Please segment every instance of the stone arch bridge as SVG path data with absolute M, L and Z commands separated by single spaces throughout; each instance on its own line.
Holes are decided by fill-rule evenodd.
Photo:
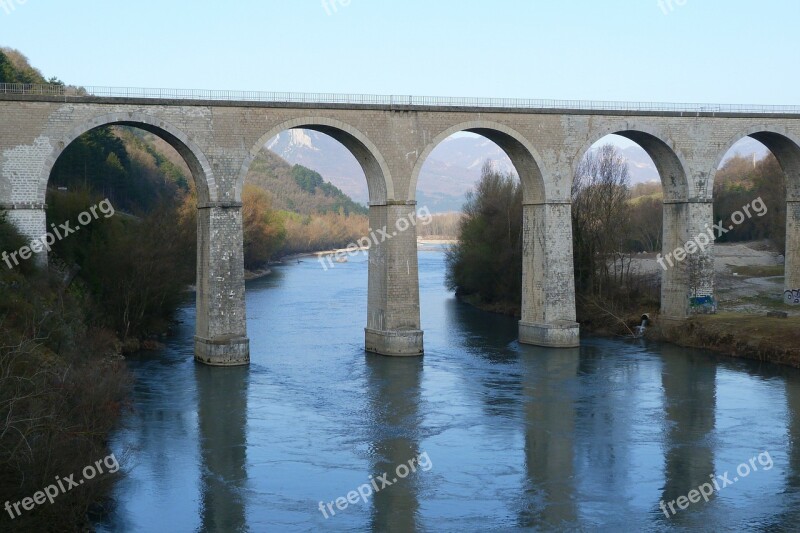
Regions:
M 0 85 L 0 207 L 25 236 L 33 239 L 46 233 L 45 196 L 51 169 L 61 153 L 77 136 L 103 125 L 129 125 L 149 131 L 169 142 L 187 161 L 198 190 L 198 239 L 196 359 L 211 365 L 240 365 L 249 362 L 244 296 L 241 206 L 242 186 L 251 161 L 269 138 L 289 128 L 305 128 L 328 134 L 342 143 L 359 160 L 368 181 L 370 228 L 394 227 L 399 219 L 414 215 L 416 186 L 423 162 L 437 144 L 455 132 L 475 132 L 495 142 L 509 155 L 521 179 L 524 192 L 523 294 L 519 338 L 522 343 L 559 347 L 577 347 L 580 333 L 575 314 L 570 194 L 573 172 L 590 146 L 607 134 L 619 134 L 639 144 L 654 160 L 664 186 L 664 254 L 684 245 L 712 224 L 712 190 L 716 170 L 727 150 L 744 136 L 754 137 L 771 149 L 788 175 L 786 289 L 800 289 L 800 108 L 502 100 L 216 92 Z M 413 227 L 370 249 L 365 349 L 387 355 L 410 356 L 423 354 L 423 333 L 420 326 L 416 231 Z M 662 317 L 678 321 L 688 317 L 690 289 L 687 268 L 666 269 L 662 285 Z M 713 266 L 704 266 L 699 274 L 703 294 L 713 294 Z M 697 254 L 711 256 L 710 246 Z

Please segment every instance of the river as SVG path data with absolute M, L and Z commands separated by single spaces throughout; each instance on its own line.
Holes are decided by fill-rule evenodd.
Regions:
M 419 252 L 421 310 L 426 352 L 423 358 L 397 359 L 365 354 L 363 346 L 367 293 L 367 260 L 362 254 L 325 272 L 314 259 L 276 267 L 271 276 L 247 283 L 247 308 L 252 364 L 245 368 L 209 368 L 193 362 L 194 303 L 180 310 L 181 326 L 164 351 L 128 358 L 136 379 L 132 409 L 111 444 L 125 471 L 114 491 L 114 510 L 98 527 L 102 531 L 470 531 L 535 529 L 545 531 L 792 530 L 800 525 L 800 371 L 644 341 L 585 338 L 580 348 L 556 350 L 518 345 L 516 321 L 461 305 L 444 287 L 444 254 L 440 251 Z

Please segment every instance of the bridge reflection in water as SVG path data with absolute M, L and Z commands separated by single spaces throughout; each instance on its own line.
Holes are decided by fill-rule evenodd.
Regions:
M 800 371 L 656 344 L 586 338 L 579 349 L 543 349 L 519 345 L 515 320 L 459 304 L 443 289 L 444 254 L 420 253 L 421 303 L 429 348 L 424 358 L 391 358 L 368 355 L 350 338 L 362 327 L 368 265 L 362 256 L 327 273 L 311 262 L 276 268 L 276 276 L 249 284 L 248 305 L 251 311 L 252 330 L 254 365 L 241 368 L 217 369 L 196 365 L 192 358 L 193 309 L 183 310 L 184 323 L 164 353 L 128 359 L 137 376 L 133 411 L 111 445 L 118 457 L 131 450 L 114 497 L 118 510 L 100 530 L 360 530 L 462 530 L 497 529 L 666 531 L 673 527 L 771 530 L 792 529 L 800 517 Z M 668 519 L 658 502 L 684 496 L 714 475 L 729 471 L 767 449 L 775 468 L 758 472 Z M 326 519 L 318 509 L 319 502 L 335 500 L 377 475 L 389 473 L 424 451 L 433 465 Z M 310 333 L 324 321 L 330 324 L 323 336 Z
M 391 482 L 396 478 L 396 469 L 424 452 L 420 447 L 419 438 L 422 415 L 420 411 L 421 399 L 420 385 L 423 371 L 423 361 L 419 359 L 400 359 L 388 361 L 377 356 L 368 355 L 366 359 L 366 381 L 369 391 L 367 414 L 372 435 L 370 441 L 371 469 L 374 475 L 388 474 L 386 478 Z M 418 513 L 420 505 L 418 493 L 420 477 L 430 474 L 419 470 L 374 494 L 372 500 L 371 527 L 373 531 L 417 531 L 420 525 Z
M 521 359 L 525 430 L 525 446 L 524 461 L 527 480 L 519 521 L 522 527 L 554 527 L 577 523 L 577 513 L 575 466 L 575 447 L 576 411 L 578 395 L 577 378 L 580 361 L 580 348 L 560 351 L 552 350 L 545 354 L 523 354 Z
M 247 367 L 233 367 L 216 369 L 205 365 L 195 365 L 194 371 L 197 389 L 198 425 L 201 467 L 200 482 L 201 499 L 200 514 L 203 531 L 245 531 L 247 525 L 245 505 L 246 501 L 247 461 L 247 443 L 246 438 L 249 373 Z

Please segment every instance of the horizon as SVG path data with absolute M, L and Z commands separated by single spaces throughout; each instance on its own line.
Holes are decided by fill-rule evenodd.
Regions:
M 721 104 L 782 105 L 800 104 L 795 89 L 800 79 L 797 69 L 773 67 L 794 64 L 794 52 L 800 43 L 793 23 L 800 18 L 800 4 L 787 0 L 764 1 L 757 10 L 744 0 L 709 2 L 655 0 L 634 4 L 619 0 L 577 6 L 552 2 L 524 4 L 510 0 L 472 4 L 441 2 L 431 5 L 420 0 L 378 4 L 355 0 L 307 0 L 289 3 L 272 0 L 221 6 L 213 1 L 159 3 L 143 0 L 132 5 L 84 0 L 77 10 L 74 3 L 53 4 L 40 0 L 4 0 L 0 5 L 2 44 L 22 51 L 48 78 L 55 76 L 69 83 L 131 87 L 223 87 L 230 90 L 267 88 L 289 92 L 444 95 L 629 102 L 712 102 Z

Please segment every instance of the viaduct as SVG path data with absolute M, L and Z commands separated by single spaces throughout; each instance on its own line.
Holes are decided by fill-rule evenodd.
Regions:
M 715 174 L 728 148 L 747 135 L 763 143 L 774 153 L 788 177 L 787 214 L 786 290 L 800 288 L 800 108 L 648 104 L 596 102 L 415 97 L 93 88 L 0 84 L 0 208 L 26 237 L 34 239 L 46 233 L 45 202 L 49 174 L 60 154 L 74 139 L 96 127 L 124 124 L 152 132 L 171 144 L 188 163 L 198 190 L 198 241 L 195 358 L 209 365 L 236 365 L 249 363 L 249 343 L 246 330 L 241 209 L 241 192 L 249 165 L 268 140 L 287 129 L 303 128 L 325 133 L 342 143 L 359 160 L 368 181 L 370 228 L 393 227 L 399 219 L 414 216 L 417 181 L 424 161 L 437 144 L 456 132 L 475 132 L 495 142 L 509 155 L 520 177 L 524 192 L 522 317 L 519 323 L 519 342 L 550 347 L 573 347 L 579 345 L 579 327 L 576 322 L 570 196 L 573 173 L 590 146 L 607 134 L 618 134 L 640 145 L 653 159 L 664 186 L 663 245 L 665 255 L 695 238 L 712 224 L 712 192 Z M 369 351 L 392 356 L 415 356 L 424 353 L 420 320 L 416 231 L 413 227 L 370 249 L 365 348 Z M 679 323 L 691 313 L 690 297 L 714 294 L 714 271 L 710 261 L 698 261 L 700 272 L 690 272 L 685 261 L 663 273 L 661 318 Z M 713 246 L 693 254 L 711 259 Z

